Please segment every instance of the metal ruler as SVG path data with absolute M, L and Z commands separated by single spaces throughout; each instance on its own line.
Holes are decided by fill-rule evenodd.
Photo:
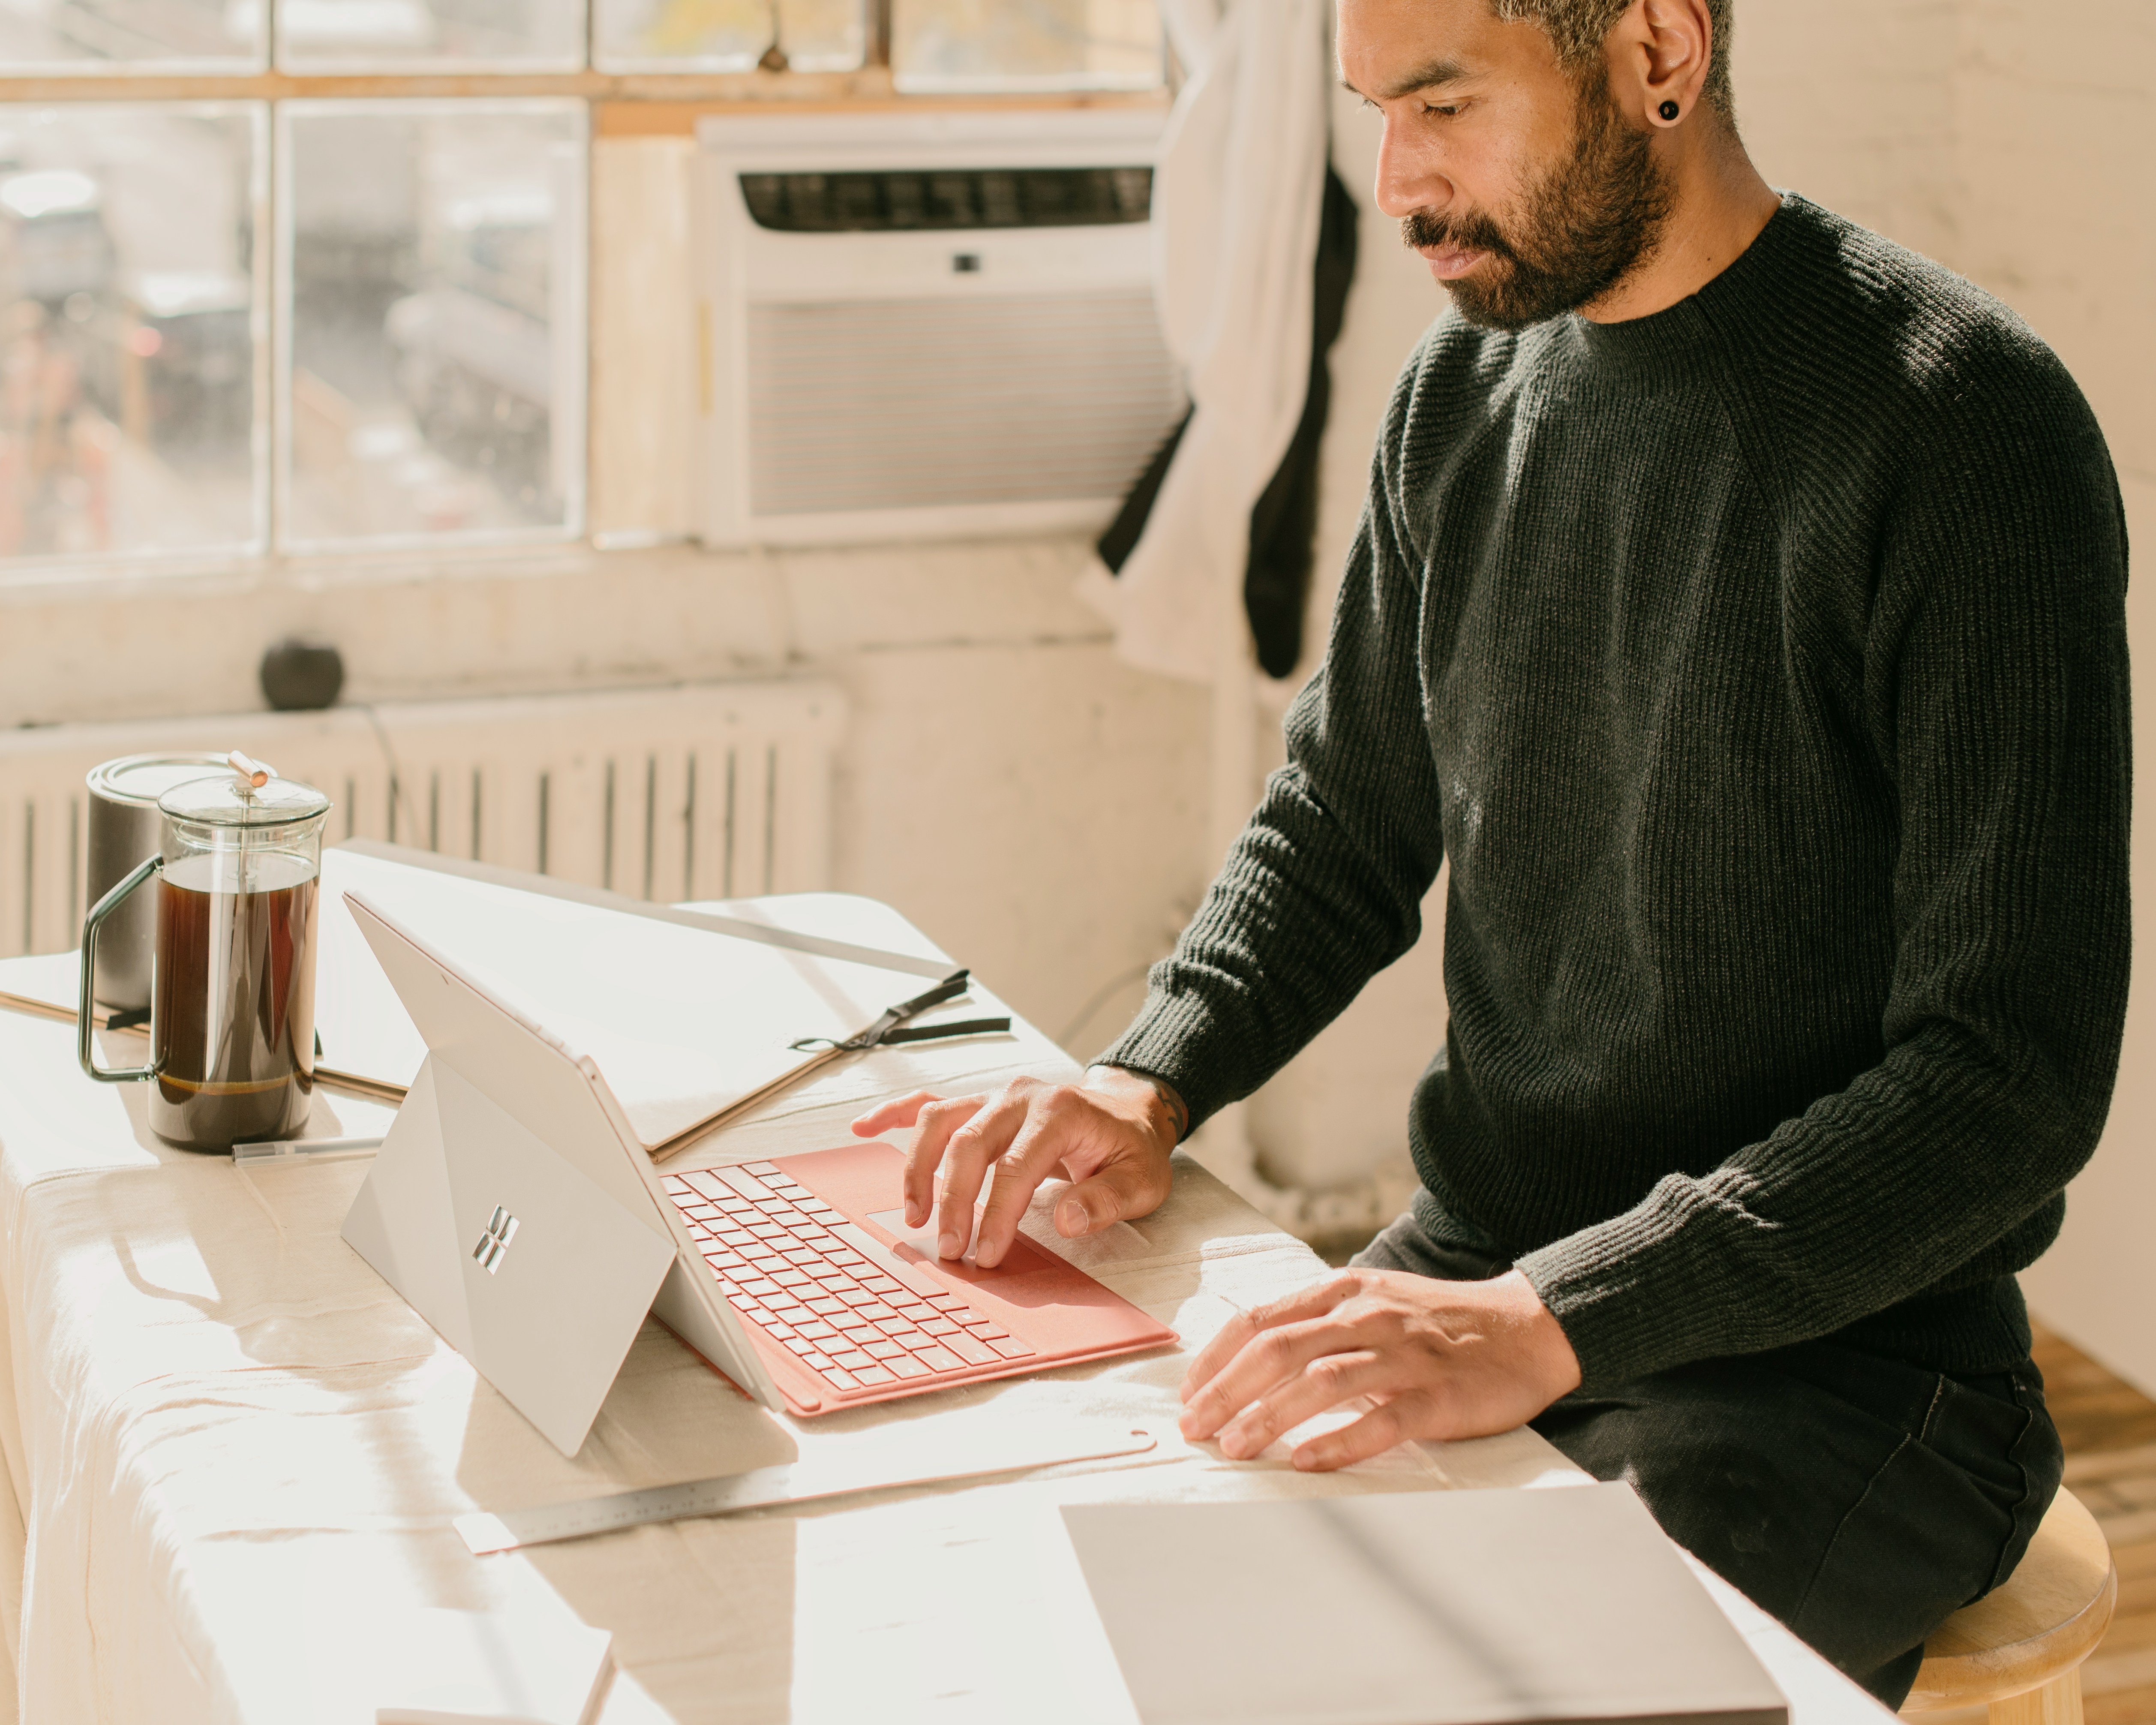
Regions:
M 935 1483 L 1024 1471 L 1072 1462 L 1120 1458 L 1152 1452 L 1158 1440 L 1146 1430 L 1099 1428 L 1052 1433 L 951 1435 L 896 1454 L 871 1440 L 859 1459 L 828 1457 L 550 1506 L 499 1512 L 475 1512 L 456 1518 L 454 1527 L 477 1556 L 656 1523 Z

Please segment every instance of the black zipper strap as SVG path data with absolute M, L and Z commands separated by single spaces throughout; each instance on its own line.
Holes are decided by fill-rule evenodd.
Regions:
M 808 1052 L 829 1050 L 855 1051 L 885 1045 L 1009 1030 L 1010 1018 L 983 1019 L 901 1029 L 906 1019 L 966 993 L 970 984 L 969 972 L 961 969 L 915 998 L 890 1008 L 864 1031 L 843 1040 L 816 1037 L 799 1039 L 788 1045 L 794 1051 Z

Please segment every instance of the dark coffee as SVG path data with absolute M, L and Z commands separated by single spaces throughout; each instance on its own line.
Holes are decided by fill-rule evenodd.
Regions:
M 236 1142 L 286 1137 L 305 1125 L 313 1086 L 314 974 L 318 885 L 316 865 L 303 857 L 280 853 L 191 855 L 167 865 L 158 881 L 151 1053 L 157 1070 L 149 1102 L 149 1123 L 160 1136 L 189 1149 L 225 1150 Z

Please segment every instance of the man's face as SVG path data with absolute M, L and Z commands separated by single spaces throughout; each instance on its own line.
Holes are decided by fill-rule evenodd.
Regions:
M 1384 133 L 1377 174 L 1378 207 L 1402 223 L 1404 241 L 1424 258 L 1466 319 L 1491 328 L 1517 329 L 1591 304 L 1617 285 L 1655 249 L 1670 199 L 1647 130 L 1619 112 L 1599 65 L 1582 81 L 1560 67 L 1548 36 L 1535 23 L 1499 22 L 1486 0 L 1339 0 L 1338 52 L 1343 80 L 1383 116 Z

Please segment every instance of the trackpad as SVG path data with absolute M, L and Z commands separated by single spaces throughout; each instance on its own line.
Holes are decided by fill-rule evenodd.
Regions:
M 945 1261 L 939 1250 L 939 1222 L 935 1212 L 920 1228 L 908 1226 L 903 1208 L 880 1212 L 870 1213 L 865 1219 L 891 1234 L 896 1241 L 911 1246 L 931 1262 Z M 978 1206 L 973 1214 L 973 1236 L 968 1240 L 962 1261 L 973 1265 L 983 1209 Z

